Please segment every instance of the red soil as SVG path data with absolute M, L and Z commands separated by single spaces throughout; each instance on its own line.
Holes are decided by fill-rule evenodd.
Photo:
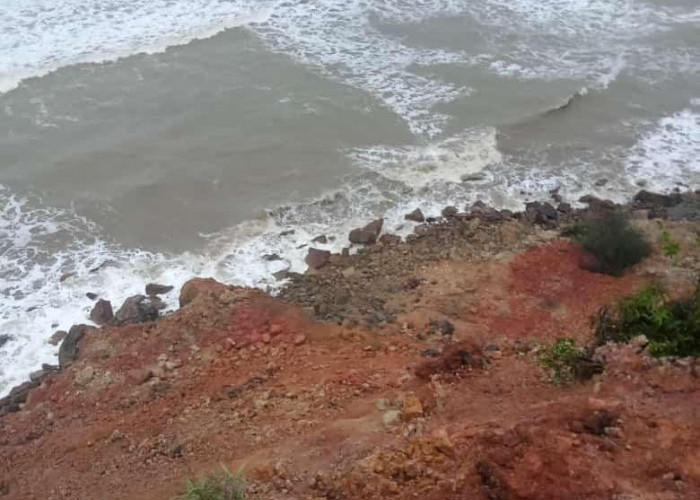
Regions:
M 694 363 L 660 364 L 646 362 L 632 346 L 609 350 L 606 372 L 595 381 L 566 387 L 551 386 L 532 352 L 518 353 L 514 341 L 572 336 L 582 341 L 591 339 L 590 316 L 601 306 L 636 289 L 643 281 L 639 272 L 615 279 L 581 270 L 576 248 L 558 241 L 505 260 L 478 266 L 448 260 L 424 267 L 425 283 L 416 290 L 418 301 L 396 326 L 374 331 L 316 322 L 297 308 L 253 290 L 212 288 L 175 313 L 154 323 L 96 330 L 80 342 L 80 360 L 33 391 L 24 410 L 4 417 L 0 424 L 0 497 L 21 500 L 167 500 L 181 491 L 184 479 L 216 468 L 220 462 L 234 469 L 242 464 L 251 483 L 250 497 L 269 499 L 401 498 L 442 499 L 537 499 L 700 500 L 700 388 Z M 441 358 L 428 360 L 419 353 L 440 340 L 418 340 L 416 333 L 434 317 L 448 317 L 456 327 L 452 340 L 458 347 L 447 349 Z M 454 362 L 460 349 L 474 357 L 467 364 Z M 489 343 L 498 343 L 499 352 L 479 352 Z

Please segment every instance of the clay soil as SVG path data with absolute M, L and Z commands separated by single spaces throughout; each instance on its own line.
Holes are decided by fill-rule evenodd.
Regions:
M 359 499 L 700 500 L 700 384 L 695 360 L 653 360 L 636 345 L 604 347 L 605 371 L 587 382 L 556 386 L 537 361 L 543 347 L 558 337 L 573 337 L 582 345 L 592 342 L 591 316 L 601 307 L 631 293 L 654 278 L 680 294 L 692 287 L 698 270 L 697 223 L 664 223 L 683 247 L 681 256 L 671 260 L 658 252 L 619 279 L 580 269 L 581 250 L 556 234 L 518 221 L 480 227 L 471 222 L 443 226 L 408 244 L 378 245 L 360 256 L 334 257 L 326 267 L 295 280 L 282 298 L 208 282 L 194 283 L 186 306 L 156 322 L 91 330 L 81 341 L 79 360 L 32 391 L 23 409 L 0 419 L 0 497 L 15 500 L 169 500 L 182 492 L 184 481 L 227 465 L 232 471 L 242 467 L 248 482 L 249 499 Z M 659 223 L 639 223 L 653 241 L 658 241 Z

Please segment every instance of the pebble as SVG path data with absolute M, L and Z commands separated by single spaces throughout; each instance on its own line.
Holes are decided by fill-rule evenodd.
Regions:
M 384 413 L 382 417 L 382 421 L 384 425 L 388 427 L 392 426 L 396 424 L 400 421 L 401 417 L 401 412 L 398 410 L 389 410 Z

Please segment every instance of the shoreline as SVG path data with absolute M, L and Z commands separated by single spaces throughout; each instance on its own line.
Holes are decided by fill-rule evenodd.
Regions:
M 601 210 L 618 209 L 627 212 L 637 212 L 636 218 L 683 220 L 700 220 L 700 200 L 698 191 L 674 192 L 669 194 L 653 193 L 642 189 L 626 203 L 620 204 L 586 195 L 577 200 L 585 208 L 574 208 L 559 195 L 557 190 L 550 192 L 551 202 L 526 202 L 524 211 L 498 210 L 478 201 L 460 211 L 456 206 L 446 206 L 439 217 L 425 217 L 419 208 L 406 215 L 406 221 L 418 223 L 405 238 L 382 231 L 383 218 L 376 220 L 352 231 L 368 233 L 353 241 L 352 232 L 347 245 L 339 254 L 317 248 L 313 244 L 327 242 L 325 235 L 320 235 L 309 242 L 308 269 L 303 273 L 291 272 L 287 269 L 272 274 L 279 281 L 286 281 L 275 296 L 287 302 L 300 304 L 305 311 L 321 320 L 370 327 L 393 320 L 392 314 L 373 301 L 372 293 L 357 285 L 355 266 L 364 259 L 371 262 L 374 254 L 388 253 L 405 256 L 407 247 L 419 248 L 417 262 L 463 257 L 464 249 L 446 246 L 453 240 L 466 242 L 485 226 L 500 227 L 505 223 L 522 222 L 522 227 L 506 229 L 490 240 L 479 242 L 485 246 L 478 260 L 487 261 L 498 256 L 497 245 L 505 240 L 507 244 L 522 243 L 520 249 L 545 241 L 536 237 L 531 229 L 555 230 Z M 58 355 L 59 365 L 46 364 L 30 374 L 29 379 L 11 388 L 6 396 L 0 399 L 0 416 L 19 410 L 31 390 L 42 384 L 47 378 L 61 371 L 60 357 L 77 358 L 77 343 L 85 332 L 105 327 L 125 325 L 159 320 L 179 311 L 174 309 L 161 316 L 159 312 L 167 307 L 160 297 L 174 288 L 168 285 L 148 284 L 143 295 L 129 297 L 121 307 L 123 319 L 117 320 L 120 311 L 94 293 L 86 292 L 96 303 L 88 318 L 93 324 L 75 324 L 67 331 L 56 331 L 47 342 L 60 345 Z M 381 274 L 395 274 L 393 286 L 397 288 L 416 286 L 410 273 L 405 274 L 403 264 L 380 269 Z M 357 294 L 361 297 L 358 304 L 353 303 L 349 308 L 343 303 Z M 262 260 L 276 260 L 284 258 L 276 254 L 262 255 Z M 370 263 L 374 275 L 377 269 L 376 264 Z M 357 253 L 351 255 L 350 248 L 355 248 Z M 435 239 L 441 242 L 440 246 L 435 245 Z M 457 227 L 458 235 L 452 234 Z M 317 293 L 325 288 L 327 292 Z
M 618 278 L 582 269 L 585 252 L 559 233 L 572 222 L 612 206 L 603 200 L 588 199 L 588 208 L 570 211 L 539 203 L 518 214 L 477 205 L 464 212 L 448 206 L 441 217 L 424 221 L 406 241 L 381 233 L 378 221 L 353 231 L 349 239 L 366 242 L 358 253 L 309 254 L 310 271 L 292 276 L 281 296 L 195 277 L 179 291 L 180 309 L 159 317 L 157 296 L 168 287 L 151 285 L 148 294 L 131 299 L 115 312 L 102 301 L 94 319 L 114 317 L 102 328 L 76 324 L 61 345 L 60 370 L 49 369 L 3 404 L 0 429 L 0 493 L 10 498 L 111 498 L 118 486 L 120 500 L 170 499 L 182 491 L 183 480 L 213 471 L 219 463 L 235 471 L 243 466 L 250 500 L 374 500 L 415 495 L 431 500 L 510 498 L 569 498 L 574 490 L 582 500 L 596 500 L 616 495 L 676 492 L 669 500 L 682 500 L 700 489 L 695 454 L 700 435 L 693 419 L 699 367 L 695 358 L 652 358 L 641 338 L 627 344 L 605 344 L 595 348 L 597 373 L 590 380 L 556 385 L 541 364 L 541 356 L 557 338 L 566 337 L 580 347 L 593 344 L 591 318 L 601 309 L 657 280 L 679 297 L 696 285 L 700 263 L 700 197 L 697 193 L 662 195 L 643 193 L 623 208 L 655 248 L 651 255 Z M 659 246 L 665 231 L 680 245 L 680 254 L 670 259 Z

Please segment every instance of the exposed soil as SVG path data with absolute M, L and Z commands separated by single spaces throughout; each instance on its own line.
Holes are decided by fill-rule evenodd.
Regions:
M 88 330 L 79 343 L 79 359 L 32 390 L 22 410 L 0 418 L 0 498 L 21 500 L 168 500 L 183 490 L 183 480 L 226 465 L 233 470 L 244 466 L 251 499 L 374 499 L 385 498 L 523 500 L 700 500 L 700 367 L 694 359 L 652 359 L 636 344 L 598 348 L 606 370 L 587 382 L 555 387 L 537 361 L 542 346 L 563 335 L 585 344 L 593 340 L 590 318 L 598 308 L 633 292 L 649 280 L 658 279 L 678 295 L 693 287 L 700 267 L 699 225 L 698 221 L 637 221 L 654 243 L 665 229 L 681 244 L 681 254 L 671 259 L 658 252 L 618 279 L 580 269 L 581 251 L 555 231 L 518 219 L 451 218 L 425 227 L 408 243 L 378 244 L 355 256 L 333 256 L 325 266 L 294 279 L 281 298 L 209 282 L 194 282 L 185 293 L 184 308 L 155 322 Z

